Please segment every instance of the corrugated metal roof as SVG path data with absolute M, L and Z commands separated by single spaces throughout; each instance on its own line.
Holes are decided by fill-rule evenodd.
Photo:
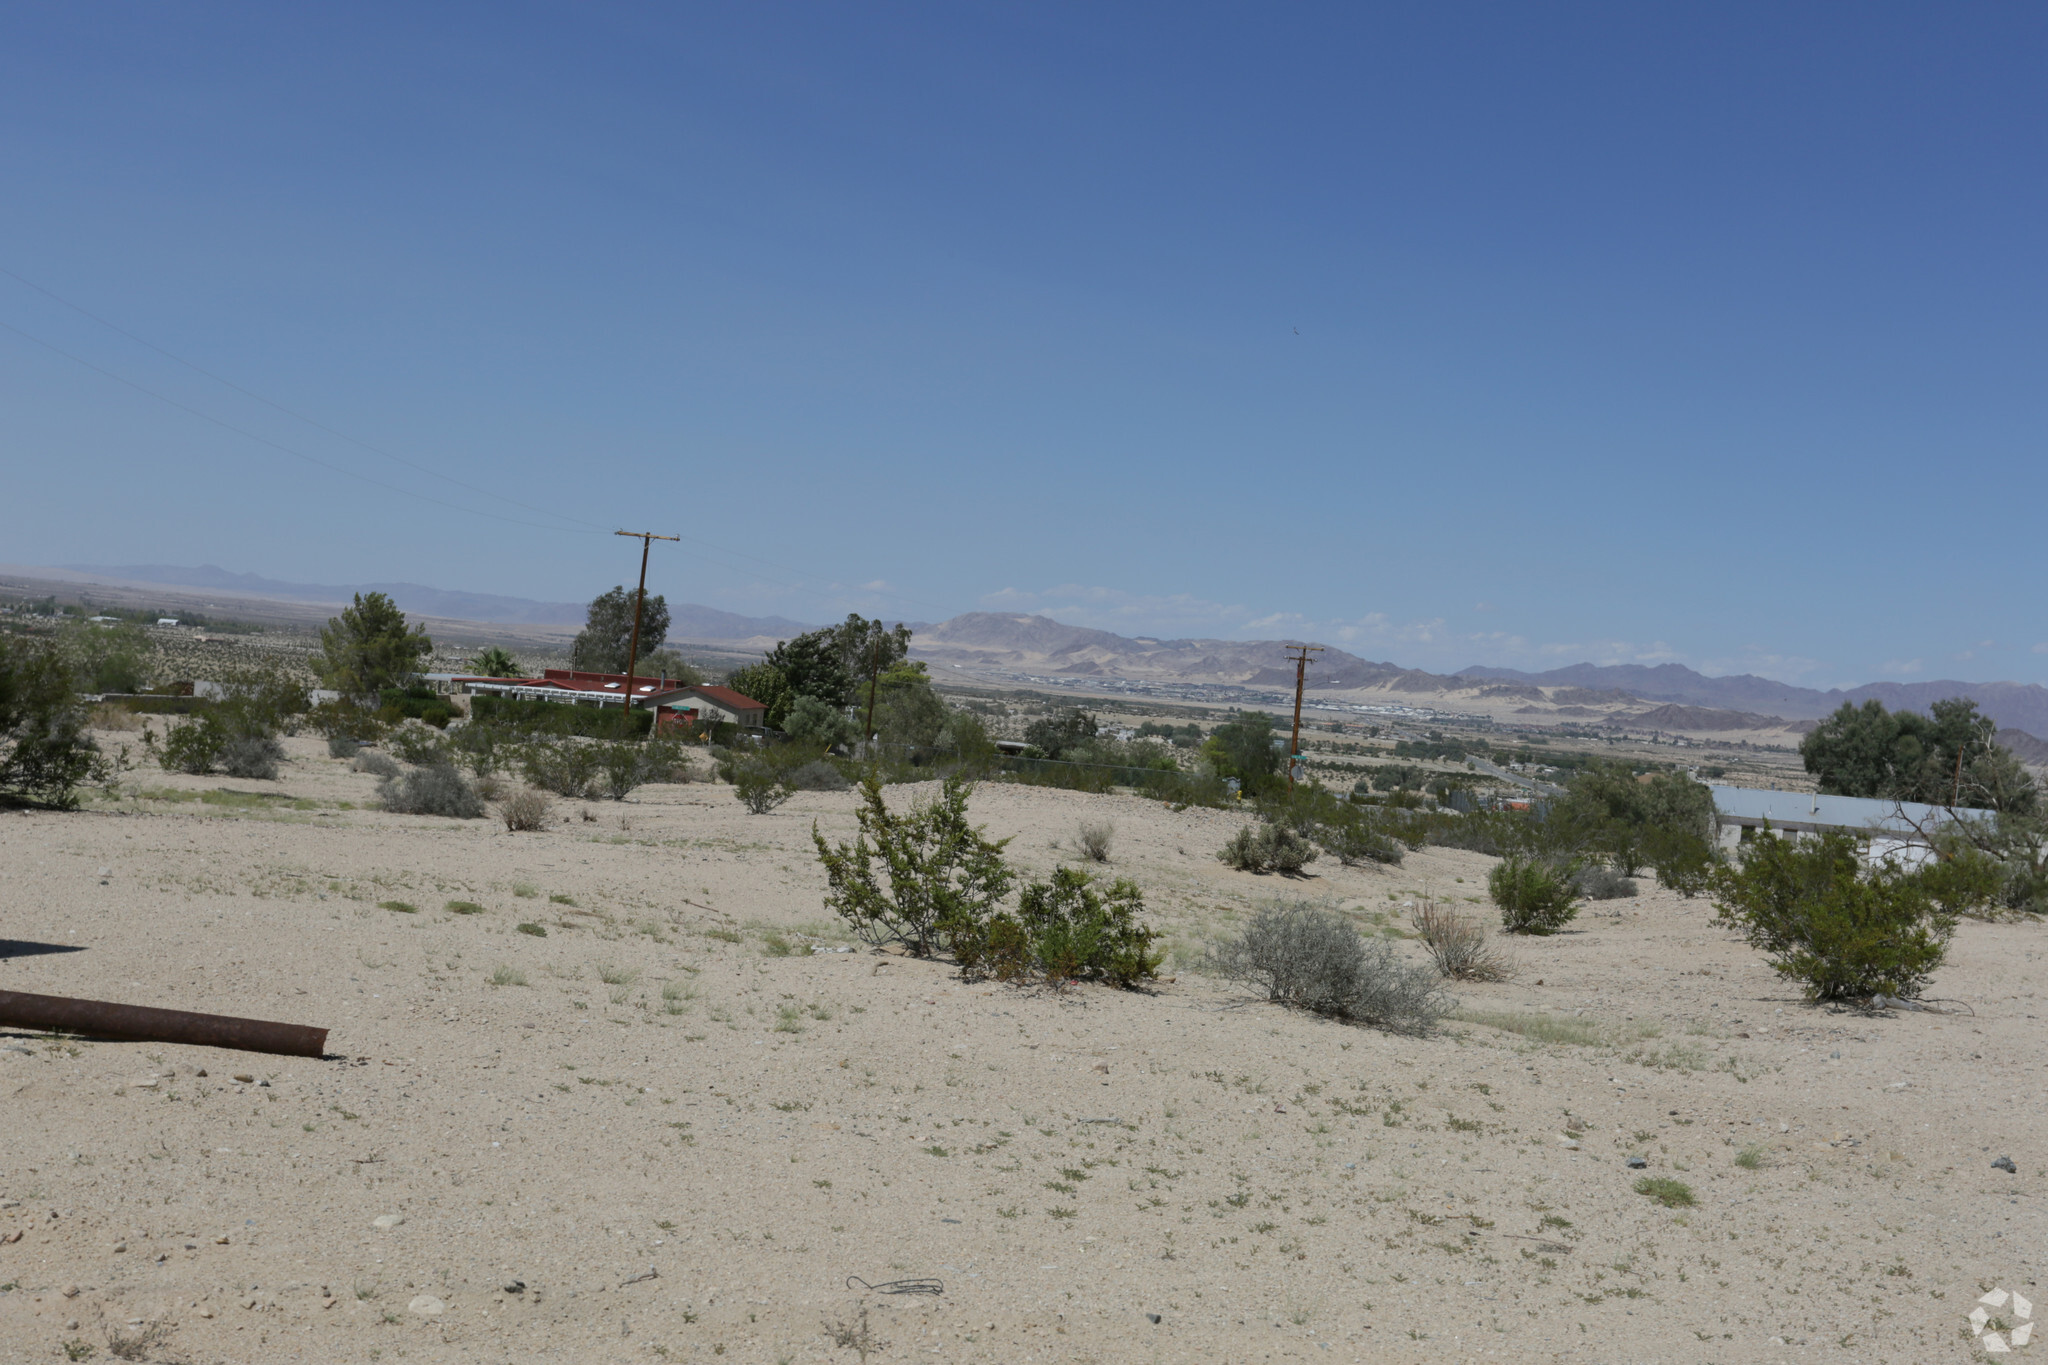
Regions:
M 1716 808 L 1724 822 L 1751 823 L 1767 820 L 1777 829 L 1837 829 L 1911 834 L 1959 819 L 1996 819 L 1992 811 L 1973 809 L 1954 810 L 1921 803 L 1715 785 L 1710 788 Z

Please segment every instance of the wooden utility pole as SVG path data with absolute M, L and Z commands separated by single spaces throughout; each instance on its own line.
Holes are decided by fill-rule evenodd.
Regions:
M 1290 788 L 1295 785 L 1295 759 L 1300 751 L 1301 712 L 1305 682 L 1305 667 L 1312 662 L 1308 655 L 1324 650 L 1322 646 L 1297 645 L 1286 647 L 1292 651 L 1288 656 L 1297 666 L 1297 676 L 1294 703 L 1292 732 L 1288 760 L 1288 780 Z
M 616 535 L 643 539 L 643 555 L 635 603 L 633 627 L 631 636 L 623 702 L 622 733 L 630 737 L 630 707 L 634 696 L 635 670 L 645 593 L 645 580 L 651 540 L 679 541 L 680 536 L 667 536 L 649 532 L 638 533 L 620 530 Z

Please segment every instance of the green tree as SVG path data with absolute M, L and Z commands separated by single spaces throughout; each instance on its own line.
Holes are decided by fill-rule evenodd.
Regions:
M 1080 708 L 1076 707 L 1034 722 L 1025 729 L 1024 741 L 1042 752 L 1046 758 L 1060 759 L 1097 736 L 1099 727 L 1097 719 Z
M 74 685 L 74 670 L 55 647 L 0 636 L 0 793 L 68 809 L 76 805 L 75 789 L 82 783 L 102 778 L 108 770 L 87 730 L 85 709 Z
M 586 624 L 574 639 L 571 650 L 571 667 L 580 671 L 619 674 L 625 673 L 633 637 L 636 592 L 620 585 L 594 598 L 587 609 Z M 658 594 L 646 597 L 639 626 L 639 649 L 643 656 L 658 650 L 666 639 L 671 617 L 663 596 Z
M 854 699 L 853 679 L 843 663 L 839 646 L 830 629 L 807 633 L 777 644 L 764 661 L 780 673 L 787 699 L 778 710 L 771 710 L 768 723 L 779 724 L 789 702 L 800 696 L 814 697 L 835 709 L 844 707 Z
M 1256 710 L 1242 713 L 1216 728 L 1202 747 L 1202 753 L 1218 776 L 1226 779 L 1236 777 L 1248 793 L 1256 793 L 1274 786 L 1279 780 L 1281 757 L 1274 745 L 1274 722 L 1270 715 Z
M 726 676 L 724 685 L 761 704 L 766 709 L 768 724 L 779 726 L 788 716 L 790 706 L 795 699 L 781 670 L 773 664 L 763 661 L 730 671 Z
M 1859 706 L 1846 702 L 1801 742 L 1802 759 L 1822 793 L 1990 809 L 2024 815 L 2039 808 L 2039 792 L 2034 782 L 2010 751 L 1995 742 L 1996 723 L 1979 712 L 1973 699 L 1953 698 L 1934 702 L 1927 716 L 1911 711 L 1890 711 L 1874 697 Z
M 869 620 L 851 612 L 845 621 L 825 632 L 845 674 L 856 683 L 889 668 L 907 658 L 912 632 L 908 625 L 900 623 L 891 628 L 879 619 Z
M 1710 789 L 1679 772 L 1637 775 L 1626 763 L 1596 763 L 1581 770 L 1570 782 L 1566 796 L 1554 804 L 1539 832 L 1548 848 L 1559 853 L 1598 851 L 1625 875 L 1635 876 L 1644 864 L 1654 865 L 1665 883 L 1695 885 L 1697 872 L 1714 858 L 1715 813 Z
M 517 659 L 502 646 L 490 646 L 477 654 L 468 662 L 473 675 L 484 677 L 511 678 L 523 676 L 523 671 Z
M 874 727 L 884 744 L 922 748 L 937 746 L 947 734 L 950 711 L 931 685 L 926 666 L 922 661 L 900 660 L 877 679 Z M 864 699 L 857 698 L 855 704 L 865 724 Z
M 782 728 L 793 741 L 823 749 L 853 742 L 857 731 L 856 723 L 843 712 L 814 697 L 805 696 L 794 699 L 785 716 Z
M 420 628 L 409 628 L 406 617 L 384 593 L 356 594 L 352 605 L 330 620 L 321 636 L 323 654 L 314 661 L 314 668 L 328 686 L 351 698 L 374 699 L 388 688 L 405 687 L 418 674 L 420 661 L 432 653 L 432 641 Z

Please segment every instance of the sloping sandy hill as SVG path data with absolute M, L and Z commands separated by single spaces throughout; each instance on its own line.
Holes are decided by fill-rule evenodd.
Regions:
M 367 810 L 371 782 L 300 740 L 281 784 L 146 775 L 144 797 L 0 818 L 6 899 L 0 986 L 329 1024 L 335 1059 L 317 1062 L 175 1047 L 1 1036 L 0 1358 L 42 1361 L 160 1330 L 154 1358 L 214 1361 L 853 1361 L 820 1328 L 868 1306 L 881 1361 L 1929 1360 L 1957 1353 L 1970 1306 L 1988 1286 L 2029 1287 L 2044 1226 L 2034 926 L 1966 925 L 1936 988 L 1976 1013 L 1867 1016 L 1810 1009 L 1693 902 L 1659 892 L 1589 910 L 1566 935 L 1522 944 L 1516 981 L 1461 989 L 1469 1019 L 1429 1038 L 1402 1037 L 1283 1012 L 1191 970 L 1201 947 L 1272 896 L 1315 896 L 1380 932 L 1417 893 L 1477 897 L 1489 859 L 1442 849 L 1290 883 L 1229 872 L 1211 857 L 1241 817 L 1113 797 L 989 785 L 972 807 L 1029 870 L 1050 869 L 1084 816 L 1117 822 L 1111 872 L 1139 881 L 1176 954 L 1156 992 L 1042 991 L 961 982 L 948 966 L 855 950 L 824 917 L 809 830 L 850 831 L 849 796 L 810 794 L 757 818 L 709 784 L 652 789 L 534 834 Z M 939 1278 L 939 1296 L 866 1295 L 847 1279 Z M 1645 1175 L 1688 1185 L 1696 1205 L 1670 1208 L 1632 1191 Z

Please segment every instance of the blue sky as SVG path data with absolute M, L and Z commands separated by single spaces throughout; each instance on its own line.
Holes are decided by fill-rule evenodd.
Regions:
M 2048 625 L 2040 609 L 2044 366 L 2048 10 L 2014 5 L 831 6 L 14 4 L 0 26 L 0 436 L 7 502 L 0 562 L 203 563 L 302 581 L 395 580 L 577 601 L 631 573 L 620 525 L 692 536 L 655 552 L 653 588 L 732 610 L 824 620 L 854 609 L 932 620 L 974 608 L 1031 610 L 1132 634 L 1307 637 L 1420 667 L 1674 661 L 1822 685 L 1886 677 L 2048 680 Z

